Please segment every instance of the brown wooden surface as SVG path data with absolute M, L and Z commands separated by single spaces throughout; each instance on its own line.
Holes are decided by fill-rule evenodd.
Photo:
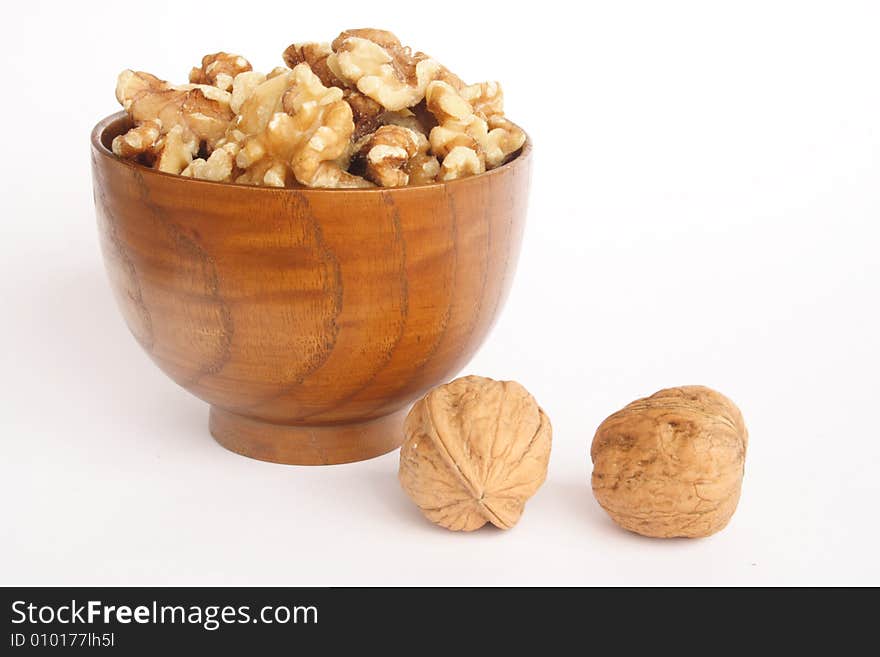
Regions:
M 403 439 L 401 422 L 370 423 L 371 431 L 344 429 L 400 411 L 432 386 L 447 380 L 461 369 L 483 341 L 505 300 L 515 268 L 525 219 L 530 167 L 530 143 L 514 161 L 489 173 L 448 183 L 410 188 L 354 190 L 275 189 L 205 182 L 160 173 L 114 157 L 107 145 L 128 126 L 122 113 L 99 122 L 92 135 L 93 184 L 102 250 L 112 288 L 130 330 L 152 359 L 176 382 L 213 406 L 212 427 L 224 426 L 221 442 L 239 453 L 286 463 L 334 463 L 368 458 L 395 448 Z M 316 457 L 315 441 L 327 443 L 322 457 Z M 302 431 L 280 431 L 276 425 L 298 426 Z M 266 440 L 285 444 L 268 449 Z M 259 438 L 259 422 L 269 423 Z
M 297 426 L 273 424 L 230 413 L 216 407 L 211 407 L 209 425 L 211 433 L 218 442 L 231 451 L 265 461 L 306 465 L 322 465 L 346 463 L 381 455 L 399 447 L 402 441 L 402 427 L 408 408 L 366 422 L 320 426 Z

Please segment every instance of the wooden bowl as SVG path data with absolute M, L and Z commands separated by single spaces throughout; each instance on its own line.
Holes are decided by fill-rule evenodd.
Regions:
M 357 190 L 281 189 L 206 182 L 162 173 L 116 157 L 109 148 L 113 138 L 131 126 L 121 112 L 98 123 L 90 137 L 94 193 L 103 259 L 119 306 L 133 336 L 168 377 L 211 405 L 209 427 L 215 439 L 230 450 L 259 459 L 290 464 L 330 464 L 364 460 L 393 450 L 403 441 L 402 421 L 410 403 L 459 371 L 482 343 L 504 303 L 515 270 L 525 218 L 530 174 L 530 143 L 509 163 L 479 176 L 419 187 Z

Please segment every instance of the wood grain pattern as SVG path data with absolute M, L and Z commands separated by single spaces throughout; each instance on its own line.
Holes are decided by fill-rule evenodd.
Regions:
M 372 457 L 395 448 L 403 439 L 400 413 L 426 390 L 458 373 L 484 340 L 509 292 L 523 232 L 530 173 L 530 144 L 511 162 L 486 174 L 447 183 L 410 188 L 354 190 L 275 189 L 212 183 L 163 174 L 117 158 L 107 148 L 113 137 L 129 127 L 123 113 L 101 121 L 92 133 L 92 164 L 99 232 L 107 273 L 125 321 L 144 350 L 175 381 L 212 406 L 211 429 L 217 440 L 239 453 L 285 463 L 336 463 Z

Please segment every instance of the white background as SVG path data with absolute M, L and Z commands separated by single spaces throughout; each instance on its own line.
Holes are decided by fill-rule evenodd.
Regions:
M 880 584 L 880 413 L 880 227 L 880 15 L 875 2 L 692 2 L 512 3 L 212 2 L 15 3 L 5 7 L 2 25 L 2 202 L 0 359 L 0 584 L 219 584 L 300 585 L 415 584 Z M 87 143 L 92 124 L 117 109 L 113 93 L 117 71 L 130 66 L 181 82 L 203 53 L 223 49 L 242 53 L 263 71 L 280 63 L 280 52 L 291 41 L 332 38 L 344 27 L 385 26 L 471 81 L 496 78 L 505 84 L 508 114 L 530 132 L 535 144 L 535 171 L 527 232 L 513 293 L 492 335 L 466 372 L 521 381 L 554 420 L 554 443 L 548 480 L 510 532 L 450 533 L 429 525 L 397 486 L 397 452 L 360 464 L 318 468 L 290 467 L 253 461 L 224 451 L 208 436 L 206 405 L 179 389 L 142 354 L 114 306 L 97 247 Z M 706 540 L 651 540 L 615 528 L 590 492 L 588 446 L 599 422 L 622 405 L 662 387 L 696 383 L 716 387 L 740 404 L 751 432 L 742 502 L 728 529 Z

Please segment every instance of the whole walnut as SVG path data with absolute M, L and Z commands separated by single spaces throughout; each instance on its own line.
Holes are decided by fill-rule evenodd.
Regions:
M 489 522 L 504 530 L 517 524 L 527 501 L 545 480 L 551 445 L 551 427 L 549 419 L 529 393 L 519 383 L 472 376 L 467 376 L 436 388 L 415 404 L 406 419 L 404 428 L 406 439 L 401 449 L 399 477 L 402 486 L 429 520 L 450 530 L 473 531 Z
M 687 386 L 662 390 L 649 397 L 631 403 L 605 420 L 596 431 L 591 450 L 593 464 L 592 489 L 598 502 L 619 526 L 639 534 L 654 537 L 706 537 L 725 527 L 735 511 L 740 495 L 748 437 L 743 418 L 738 408 L 722 394 L 703 386 Z

